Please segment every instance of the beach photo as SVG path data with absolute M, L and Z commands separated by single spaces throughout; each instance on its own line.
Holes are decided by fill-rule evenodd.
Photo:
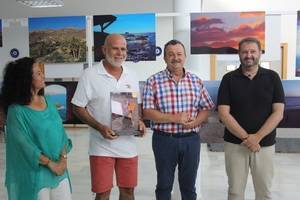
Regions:
M 60 85 L 53 84 L 49 84 L 51 85 L 46 86 L 45 91 L 45 95 L 50 97 L 52 101 L 55 105 L 59 113 L 59 114 L 63 121 L 64 123 L 66 120 L 66 103 L 67 93 L 66 88 Z
M 56 106 L 57 109 L 61 117 L 64 124 L 82 124 L 82 122 L 73 114 L 71 101 L 76 89 L 78 81 L 46 81 L 45 95 L 50 97 Z
M 300 125 L 299 121 L 300 117 L 300 80 L 283 80 L 282 82 L 285 94 L 285 103 L 284 116 L 278 127 L 281 128 L 300 128 Z

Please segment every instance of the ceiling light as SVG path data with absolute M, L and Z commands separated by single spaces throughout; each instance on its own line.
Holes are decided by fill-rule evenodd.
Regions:
M 61 7 L 65 4 L 63 4 L 63 0 L 16 0 L 16 1 L 25 5 L 28 6 L 36 8 L 53 7 Z

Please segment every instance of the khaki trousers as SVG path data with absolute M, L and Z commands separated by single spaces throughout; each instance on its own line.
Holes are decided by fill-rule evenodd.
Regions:
M 260 151 L 255 153 L 250 151 L 248 148 L 242 145 L 225 142 L 225 163 L 226 171 L 228 178 L 228 200 L 245 200 L 244 195 L 247 182 L 247 178 L 249 173 L 249 168 L 251 171 L 251 173 L 255 191 L 255 200 L 272 200 L 270 188 L 271 190 L 273 175 L 273 160 L 275 149 L 275 145 L 270 146 L 261 148 Z

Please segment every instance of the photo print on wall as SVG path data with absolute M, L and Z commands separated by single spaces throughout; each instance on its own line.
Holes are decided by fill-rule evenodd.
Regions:
M 86 16 L 65 16 L 63 17 L 51 17 L 33 18 L 29 18 L 29 40 L 30 56 L 37 58 L 42 62 L 47 63 L 71 63 L 86 62 Z
M 278 126 L 278 128 L 300 128 L 299 120 L 300 116 L 300 80 L 282 80 L 285 96 L 285 101 L 284 116 L 282 120 Z M 223 143 L 224 126 L 219 119 L 217 111 L 217 107 L 215 109 L 209 112 L 208 120 L 204 123 L 202 127 L 200 136 L 201 138 L 201 142 L 206 143 Z M 215 105 L 217 105 L 217 98 L 220 81 L 204 81 L 204 85 L 211 97 Z
M 78 81 L 46 81 L 45 94 L 45 96 L 49 96 L 56 107 L 61 117 L 64 124 L 82 124 L 82 122 L 73 114 L 71 100 L 75 92 L 77 85 Z
M 296 76 L 299 77 L 300 77 L 300 11 L 298 11 L 297 14 L 297 40 L 296 55 Z
M 3 42 L 2 37 L 2 19 L 0 19 L 0 47 L 4 46 L 3 45 L 3 43 L 2 40 Z
M 265 12 L 219 12 L 217 13 L 191 13 L 190 17 L 191 21 L 190 23 L 191 47 L 191 54 L 237 54 L 238 46 L 239 41 L 243 38 L 248 37 L 254 37 L 260 40 L 264 53 L 265 41 Z
M 156 60 L 156 51 L 155 14 L 153 13 L 148 13 L 144 14 L 129 14 L 107 15 L 101 15 L 93 16 L 94 47 L 94 60 L 98 62 L 105 57 L 104 56 L 101 49 L 104 43 L 105 39 L 109 34 L 114 33 L 120 34 L 124 36 L 127 42 L 127 57 L 126 61 L 131 61 L 135 62 L 142 61 L 147 61 Z

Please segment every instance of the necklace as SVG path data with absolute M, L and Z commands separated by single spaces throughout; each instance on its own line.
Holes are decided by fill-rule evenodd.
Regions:
M 257 74 L 258 70 L 253 71 L 255 72 L 244 72 L 244 75 L 248 77 L 248 78 L 252 78 Z

